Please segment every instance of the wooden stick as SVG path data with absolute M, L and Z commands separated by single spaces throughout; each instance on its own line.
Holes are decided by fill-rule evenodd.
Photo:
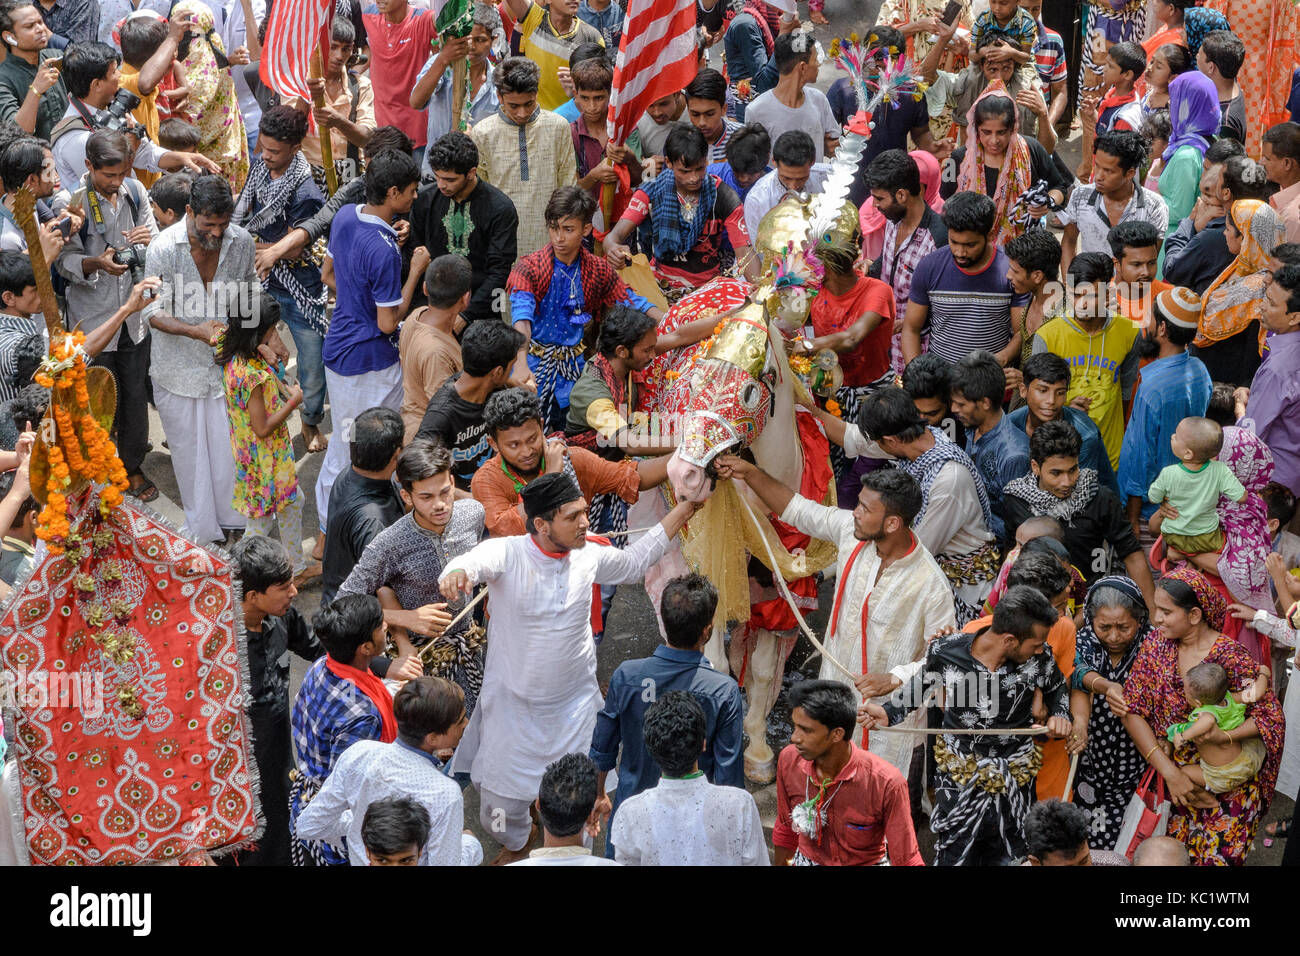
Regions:
M 613 214 L 614 200 L 616 187 L 614 183 L 604 183 L 601 188 L 600 204 L 606 235 L 612 230 L 615 224 L 611 221 Z M 596 255 L 603 255 L 603 242 L 597 242 Z
M 463 131 L 461 123 L 466 97 L 466 84 L 468 69 L 468 56 L 457 61 L 453 66 L 452 90 L 453 94 L 452 115 L 452 129 Z
M 337 173 L 334 166 L 332 151 L 332 135 L 329 129 L 318 125 L 317 131 L 321 150 L 321 158 L 325 173 L 328 193 L 332 195 L 338 190 Z M 313 52 L 310 60 L 309 73 L 310 78 L 323 80 L 322 53 L 319 48 Z M 313 106 L 321 108 L 326 106 L 323 83 L 322 88 L 313 94 Z
M 1067 779 L 1062 799 L 1063 802 L 1069 802 L 1072 795 L 1073 786 L 1078 766 L 1080 755 L 1076 753 L 1072 755 Z
M 477 605 L 487 596 L 488 590 L 486 585 L 448 624 L 443 633 L 450 631 L 453 627 L 467 616 L 472 610 Z M 417 651 L 417 656 L 424 661 L 426 653 L 430 651 L 435 647 L 436 639 L 434 639 Z

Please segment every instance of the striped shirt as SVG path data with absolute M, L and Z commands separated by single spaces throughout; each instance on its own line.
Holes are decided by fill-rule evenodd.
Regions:
M 724 117 L 724 127 L 723 132 L 718 142 L 709 146 L 709 163 L 727 162 L 726 147 L 730 137 L 744 125 L 729 117 Z
M 14 398 L 21 387 L 17 381 L 17 351 L 23 342 L 33 336 L 45 333 L 45 328 L 40 316 L 32 317 L 19 316 L 11 313 L 0 313 L 0 401 L 7 401 Z
M 917 266 L 912 280 L 909 301 L 929 308 L 926 331 L 930 334 L 930 351 L 954 364 L 967 357 L 972 350 L 982 349 L 997 353 L 1006 348 L 1012 336 L 1011 309 L 1028 304 L 1029 294 L 1017 295 L 1007 279 L 1008 259 L 1000 247 L 986 266 L 978 272 L 971 272 L 957 266 L 948 247 L 929 253 Z
M 1038 25 L 1038 38 L 1033 49 L 1036 69 L 1044 86 L 1048 88 L 1045 92 L 1050 96 L 1050 87 L 1052 83 L 1064 81 L 1067 77 L 1067 61 L 1066 52 L 1062 38 L 1059 33 L 1048 28 L 1040 21 Z

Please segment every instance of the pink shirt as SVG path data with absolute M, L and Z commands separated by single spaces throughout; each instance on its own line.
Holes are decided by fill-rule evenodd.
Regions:
M 1270 200 L 1270 204 L 1279 214 L 1283 221 L 1285 229 L 1285 241 L 1289 243 L 1300 241 L 1300 182 L 1279 191 Z

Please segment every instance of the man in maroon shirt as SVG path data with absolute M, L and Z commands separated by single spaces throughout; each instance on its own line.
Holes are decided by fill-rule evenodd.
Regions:
M 847 684 L 826 680 L 811 680 L 794 685 L 790 693 L 793 729 L 790 743 L 779 756 L 777 775 L 777 817 L 772 837 L 777 865 L 823 865 L 854 866 L 879 865 L 888 853 L 890 865 L 924 865 L 914 834 L 906 780 L 894 766 L 851 742 L 856 720 L 854 694 Z

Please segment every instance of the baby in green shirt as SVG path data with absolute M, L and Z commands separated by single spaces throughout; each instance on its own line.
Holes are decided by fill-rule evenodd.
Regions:
M 1219 554 L 1225 542 L 1216 507 L 1221 495 L 1238 502 L 1245 500 L 1248 493 L 1228 467 L 1215 459 L 1223 444 L 1223 430 L 1217 422 L 1202 417 L 1187 417 L 1180 422 L 1171 438 L 1171 447 L 1179 462 L 1163 469 L 1149 488 L 1148 499 L 1161 507 L 1158 513 L 1161 519 L 1160 532 L 1163 536 L 1168 557 L 1173 561 L 1185 559 L 1201 570 L 1217 575 Z
M 1213 663 L 1201 663 L 1189 669 L 1184 682 L 1186 700 L 1194 706 L 1189 722 L 1170 725 L 1167 735 L 1176 749 L 1189 742 L 1195 745 L 1200 759 L 1198 764 L 1185 766 L 1183 770 L 1194 783 L 1213 793 L 1228 793 L 1254 777 L 1262 765 L 1266 751 L 1257 734 L 1239 742 L 1227 734 L 1245 722 L 1246 703 L 1260 699 L 1270 688 L 1270 671 L 1261 665 L 1259 677 L 1241 693 L 1229 694 L 1229 678 L 1224 667 Z

